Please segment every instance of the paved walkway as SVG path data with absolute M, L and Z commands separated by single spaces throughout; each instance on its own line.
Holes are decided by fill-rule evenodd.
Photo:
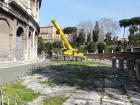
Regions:
M 62 104 L 65 105 L 140 105 L 140 86 L 137 82 L 133 82 L 129 81 L 126 79 L 122 79 L 117 76 L 116 75 L 115 71 L 113 70 L 109 67 L 79 67 L 81 68 L 76 67 L 76 68 L 59 65 L 58 65 L 51 68 L 47 71 L 41 74 L 37 74 L 33 76 L 28 76 L 24 81 L 22 84 L 41 94 L 41 96 L 29 104 L 32 105 L 41 105 L 42 101 L 46 98 L 58 96 L 61 97 L 70 97 Z

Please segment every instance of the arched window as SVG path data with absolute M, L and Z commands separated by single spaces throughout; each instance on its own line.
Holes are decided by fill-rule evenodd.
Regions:
M 24 31 L 22 27 L 20 27 L 17 29 L 16 36 L 16 59 L 19 60 L 23 60 L 23 56 L 24 44 L 23 38 L 24 34 Z

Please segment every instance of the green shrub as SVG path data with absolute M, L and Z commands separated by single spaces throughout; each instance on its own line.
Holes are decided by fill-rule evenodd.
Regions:
M 100 42 L 100 43 L 97 44 L 98 53 L 103 53 L 103 50 L 105 50 L 106 46 L 105 44 Z
M 93 40 L 92 43 L 91 41 L 87 47 L 87 50 L 90 52 L 95 52 L 96 50 L 96 45 Z

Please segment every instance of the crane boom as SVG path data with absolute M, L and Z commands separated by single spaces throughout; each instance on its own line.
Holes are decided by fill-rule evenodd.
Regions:
M 56 20 L 52 20 L 53 25 L 54 25 L 61 36 L 62 40 L 64 41 L 65 47 L 69 50 L 73 49 L 72 48 L 72 47 L 67 39 L 60 26 Z
M 60 56 L 64 59 L 68 57 L 70 61 L 71 59 L 70 60 L 71 57 L 73 61 L 75 57 L 78 61 L 78 59 L 82 59 L 86 58 L 83 53 L 79 53 L 78 50 L 78 49 L 73 48 L 70 44 L 62 30 L 59 25 L 57 21 L 56 20 L 52 20 L 53 25 L 55 26 L 61 37 L 63 42 L 64 42 L 64 47 L 67 48 L 63 51 L 63 55 Z

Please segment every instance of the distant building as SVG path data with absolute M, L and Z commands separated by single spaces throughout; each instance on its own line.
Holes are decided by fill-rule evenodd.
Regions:
M 41 27 L 40 28 L 40 32 L 39 37 L 41 37 L 43 39 L 44 43 L 49 43 L 47 42 L 51 43 L 56 42 L 60 42 L 61 40 L 59 33 L 58 35 L 57 32 L 56 28 L 52 25 L 47 25 L 49 26 Z
M 124 41 L 128 41 L 128 38 L 119 38 L 119 39 L 123 44 Z
M 98 42 L 104 42 L 105 39 L 105 35 L 102 31 L 101 29 L 99 32 L 98 38 Z
M 57 32 L 56 28 L 52 25 L 47 25 L 49 26 L 41 27 L 40 28 L 40 32 L 39 37 L 41 37 L 43 39 L 44 43 L 49 43 L 47 42 L 51 43 L 56 42 L 61 42 L 62 41 L 61 37 Z M 71 34 L 65 34 L 68 40 L 71 42 L 73 41 Z
M 33 60 L 37 59 L 37 38 L 40 30 L 39 28 L 38 19 L 39 15 L 39 11 L 41 4 L 41 0 L 0 0 L 0 61 L 12 61 Z

